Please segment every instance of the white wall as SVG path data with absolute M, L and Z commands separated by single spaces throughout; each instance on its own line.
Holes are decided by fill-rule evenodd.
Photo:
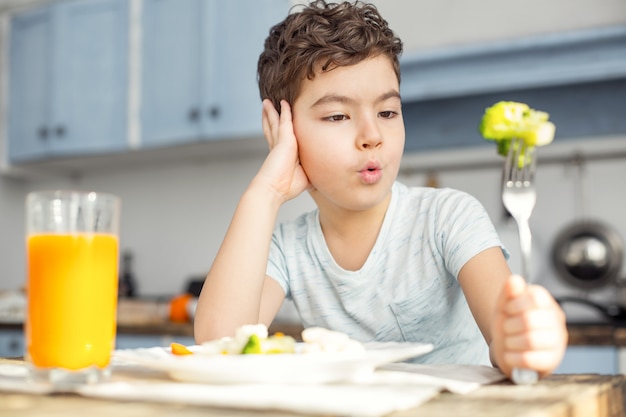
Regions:
M 407 50 L 467 44 L 564 31 L 614 25 L 626 23 L 626 2 L 622 0 L 538 0 L 513 1 L 491 0 L 470 1 L 462 0 L 373 0 L 394 31 L 402 38 Z
M 153 166 L 145 165 L 138 169 L 118 169 L 113 172 L 70 178 L 35 179 L 10 187 L 12 182 L 2 179 L 2 194 L 9 206 L 5 215 L 4 208 L 1 216 L 3 249 L 0 255 L 2 281 L 0 288 L 22 286 L 24 257 L 23 250 L 23 201 L 28 191 L 39 189 L 66 188 L 96 190 L 114 193 L 122 198 L 122 216 L 120 238 L 121 249 L 131 249 L 135 255 L 134 265 L 139 282 L 139 292 L 143 295 L 157 295 L 172 294 L 182 291 L 187 279 L 205 275 L 219 246 L 239 197 L 262 162 L 263 155 L 219 161 L 178 162 Z M 303 196 L 283 207 L 282 218 L 293 217 L 302 210 L 312 208 L 309 196 Z
M 173 294 L 181 291 L 188 278 L 205 274 L 219 245 L 239 196 L 263 160 L 264 154 L 260 152 L 249 156 L 223 158 L 217 161 L 187 160 L 168 163 L 162 162 L 95 173 L 84 172 L 71 178 L 53 178 L 21 180 L 0 176 L 0 289 L 21 287 L 24 279 L 23 202 L 27 191 L 44 188 L 80 188 L 107 191 L 120 195 L 123 201 L 121 236 L 121 247 L 133 249 L 140 294 L 147 295 Z M 391 24 L 404 39 L 407 49 L 424 48 L 560 30 L 626 22 L 626 4 L 623 0 L 565 1 L 530 0 L 520 3 L 490 1 L 472 2 L 449 0 L 420 1 L 382 0 L 376 2 Z M 539 166 L 539 198 L 533 221 L 539 273 L 547 276 L 546 285 L 559 291 L 559 286 L 551 271 L 547 256 L 551 241 L 559 229 L 576 218 L 574 176 L 570 166 Z M 591 162 L 587 165 L 585 180 L 589 193 L 588 215 L 602 219 L 617 228 L 622 236 L 626 236 L 626 159 Z M 481 200 L 496 223 L 500 221 L 499 174 L 497 169 L 437 172 L 440 185 L 469 191 Z M 283 207 L 280 219 L 292 218 L 302 211 L 313 207 L 309 196 L 303 196 Z M 423 175 L 401 177 L 408 184 L 422 185 L 426 180 Z M 496 18 L 498 6 L 512 11 L 503 19 Z M 626 138 L 616 138 L 611 146 L 626 148 Z M 420 164 L 426 159 L 410 158 L 407 164 Z

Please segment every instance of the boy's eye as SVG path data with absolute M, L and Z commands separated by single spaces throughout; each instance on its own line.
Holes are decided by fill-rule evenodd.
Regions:
M 347 116 L 342 114 L 335 114 L 337 115 L 332 115 L 325 118 L 325 120 L 334 122 L 336 121 L 340 121 L 347 120 Z
M 383 118 L 387 118 L 387 119 L 395 117 L 398 113 L 394 111 L 384 111 L 379 113 L 379 116 Z

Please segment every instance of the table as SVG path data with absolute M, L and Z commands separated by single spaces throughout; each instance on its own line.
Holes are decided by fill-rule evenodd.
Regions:
M 507 382 L 484 386 L 469 394 L 461 395 L 444 392 L 419 407 L 390 414 L 394 417 L 494 417 L 498 416 L 515 417 L 620 417 L 625 415 L 625 397 L 626 380 L 623 375 L 604 375 L 586 374 L 582 375 L 553 375 L 532 386 L 517 386 Z M 0 416 L 28 417 L 47 416 L 132 417 L 148 416 L 153 417 L 175 416 L 179 417 L 212 416 L 300 416 L 292 413 L 266 411 L 254 413 L 248 410 L 223 409 L 211 407 L 202 407 L 172 403 L 167 404 L 131 401 L 115 401 L 87 398 L 71 394 L 33 395 L 0 392 Z M 0 363 L 6 363 L 12 360 L 0 359 Z

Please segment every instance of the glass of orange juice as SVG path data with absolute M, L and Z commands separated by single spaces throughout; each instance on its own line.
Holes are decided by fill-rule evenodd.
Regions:
M 33 376 L 38 380 L 44 380 L 58 386 L 96 382 L 104 379 L 109 375 L 108 366 L 115 346 L 118 276 L 120 199 L 114 195 L 97 192 L 55 190 L 31 192 L 26 199 L 27 304 L 27 313 L 25 325 L 25 358 L 31 366 Z

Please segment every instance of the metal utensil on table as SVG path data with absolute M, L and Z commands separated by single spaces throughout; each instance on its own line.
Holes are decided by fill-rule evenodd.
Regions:
M 523 140 L 517 139 L 512 139 L 510 145 L 504 168 L 502 187 L 502 199 L 504 206 L 515 220 L 518 226 L 521 255 L 521 274 L 527 280 L 529 279 L 531 259 L 531 233 L 529 225 L 529 220 L 536 203 L 536 193 L 534 183 L 536 164 L 535 148 L 527 146 Z M 512 373 L 512 381 L 517 384 L 532 384 L 538 381 L 537 371 L 515 368 Z

